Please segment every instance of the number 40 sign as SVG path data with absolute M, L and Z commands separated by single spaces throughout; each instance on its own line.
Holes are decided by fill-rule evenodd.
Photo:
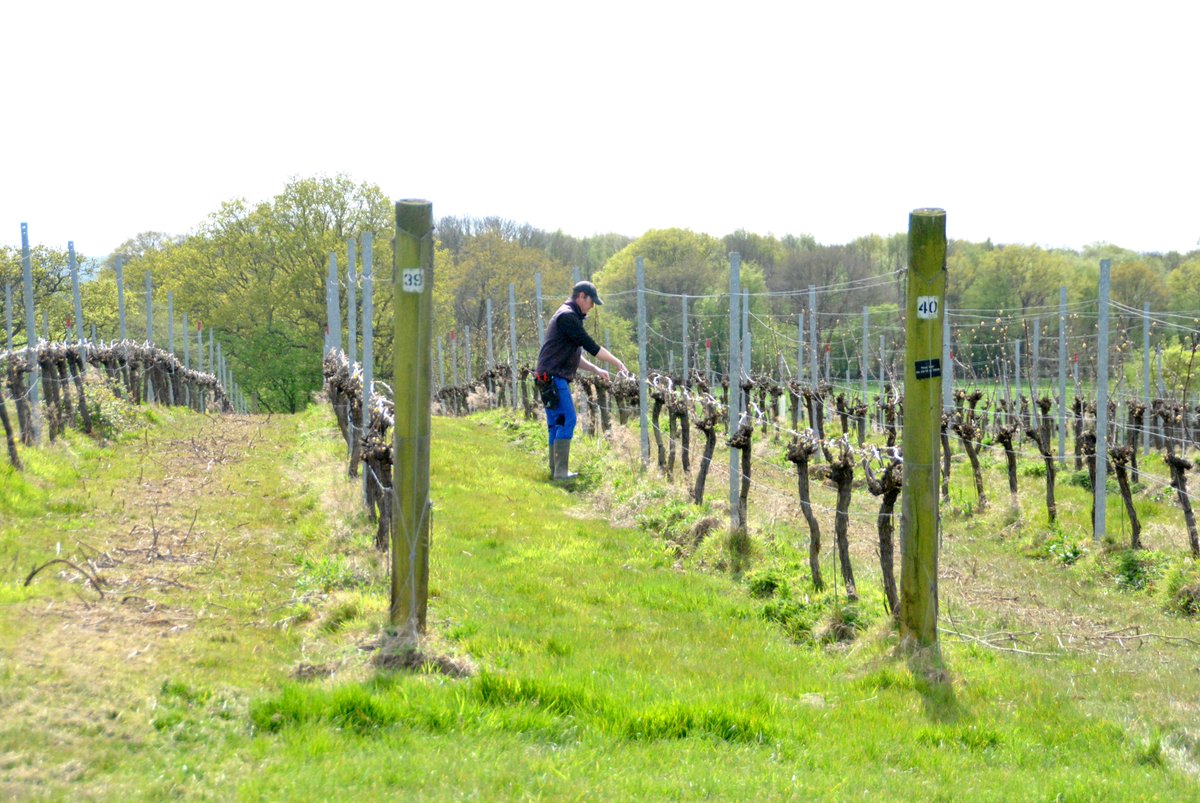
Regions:
M 920 296 L 917 300 L 917 318 L 924 320 L 937 319 L 939 316 L 939 299 L 935 296 Z

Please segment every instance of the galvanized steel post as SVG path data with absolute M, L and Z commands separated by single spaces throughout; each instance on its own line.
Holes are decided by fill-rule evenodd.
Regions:
M 647 380 L 648 371 L 647 358 L 645 292 L 644 261 L 641 256 L 636 256 L 637 328 L 639 363 L 638 369 L 640 441 L 642 468 L 649 465 L 649 435 L 647 411 L 648 407 L 648 393 Z
M 68 255 L 71 278 L 77 342 L 83 343 L 84 339 L 84 327 L 81 304 L 80 285 L 79 280 L 77 259 L 73 241 L 68 241 Z
M 518 372 L 517 345 L 516 314 L 515 285 L 510 283 L 509 290 L 510 355 L 511 363 L 511 389 L 510 404 L 516 410 L 518 403 Z
M 373 339 L 373 233 L 368 232 L 361 235 L 363 268 L 362 283 L 362 358 L 363 380 L 363 399 L 361 425 L 364 432 L 368 429 L 370 421 L 370 408 L 373 396 L 373 370 L 374 366 Z M 365 484 L 368 471 L 363 473 Z
M 119 340 L 123 341 L 127 339 L 126 320 L 126 312 L 123 274 L 124 260 L 124 256 L 118 255 L 115 258 L 115 268 L 118 298 L 119 336 Z
M 357 339 L 357 263 L 356 240 L 352 238 L 347 241 L 348 256 L 347 261 L 347 289 L 348 359 L 351 365 L 355 364 L 358 358 Z
M 1093 493 L 1095 502 L 1094 523 L 1094 541 L 1098 543 L 1104 539 L 1106 527 L 1107 436 L 1108 414 L 1108 357 L 1111 260 L 1103 258 L 1100 263 L 1098 310 L 1097 371 L 1095 482 Z
M 735 251 L 729 254 L 730 265 L 729 288 L 728 379 L 729 386 L 727 432 L 731 437 L 740 427 L 741 407 L 740 380 L 742 371 L 742 348 L 740 343 L 742 330 L 740 300 L 741 293 L 740 280 L 740 253 Z M 744 524 L 740 518 L 740 456 L 737 449 L 729 449 L 729 503 L 731 532 L 737 532 Z
M 27 351 L 30 370 L 28 396 L 31 411 L 36 410 L 39 394 L 39 370 L 35 352 L 37 347 L 36 321 L 34 307 L 34 289 L 31 258 L 27 223 L 22 222 L 21 226 L 23 283 L 26 320 Z M 35 422 L 33 428 L 34 438 L 37 438 L 38 428 Z
M 1060 286 L 1059 295 L 1059 313 L 1058 380 L 1058 458 L 1060 465 L 1065 467 L 1066 463 L 1065 451 L 1066 435 L 1066 364 L 1067 360 L 1066 331 L 1067 315 L 1066 311 L 1067 297 L 1066 286 Z

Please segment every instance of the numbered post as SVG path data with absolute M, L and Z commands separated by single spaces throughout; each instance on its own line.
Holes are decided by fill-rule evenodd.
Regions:
M 392 561 L 390 621 L 400 639 L 414 647 L 426 628 L 431 504 L 429 498 L 431 416 L 432 276 L 433 267 L 432 206 L 428 202 L 415 200 L 396 203 L 395 274 L 400 285 L 394 308 L 395 353 L 394 374 L 397 391 L 395 401 Z
M 907 293 L 903 437 L 904 474 L 901 537 L 900 629 L 902 643 L 906 649 L 937 648 L 938 589 L 937 582 L 939 514 L 938 505 L 938 479 L 940 448 L 940 403 L 942 391 L 942 367 L 941 362 L 943 331 L 941 316 L 946 284 L 946 213 L 939 209 L 919 209 L 911 212 L 909 227 L 909 262 Z

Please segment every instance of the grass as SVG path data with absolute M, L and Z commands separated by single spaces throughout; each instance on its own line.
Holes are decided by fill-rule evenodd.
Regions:
M 30 469 L 0 476 L 0 699 L 9 713 L 0 729 L 0 792 L 17 797 L 320 799 L 372 796 L 432 798 L 1003 799 L 1181 799 L 1193 797 L 1197 680 L 1161 667 L 1188 660 L 1183 649 L 1149 641 L 1139 652 L 1118 652 L 1115 644 L 1039 658 L 946 637 L 941 671 L 897 657 L 869 549 L 874 501 L 856 490 L 855 557 L 861 601 L 848 607 L 825 549 L 826 592 L 815 593 L 808 578 L 806 538 L 787 506 L 795 484 L 785 465 L 769 468 L 767 444 L 755 464 L 764 485 L 751 496 L 751 567 L 738 582 L 729 576 L 723 525 L 707 536 L 702 522 L 723 512 L 720 500 L 698 510 L 681 502 L 684 489 L 631 469 L 626 450 L 581 438 L 573 454 L 585 476 L 574 493 L 548 485 L 540 427 L 497 415 L 435 420 L 432 477 L 435 502 L 427 651 L 469 658 L 479 671 L 471 677 L 378 670 L 370 661 L 387 605 L 386 577 L 328 413 L 256 419 L 219 431 L 207 418 L 159 410 L 147 429 L 104 449 L 80 438 L 26 453 Z M 1196 581 L 1172 550 L 1131 570 L 1116 548 L 1093 547 L 1070 561 L 1022 552 L 1047 534 L 1033 514 L 1010 521 L 999 502 L 983 518 L 947 513 L 942 611 L 962 631 L 1025 630 L 1031 618 L 1073 616 L 1118 627 L 1134 619 L 1163 632 L 1192 633 L 1192 621 L 1161 612 L 1166 596 Z M 146 547 L 154 502 L 161 544 L 206 558 L 183 567 L 160 561 L 104 569 L 107 577 L 163 575 L 187 585 L 143 588 L 156 607 L 92 601 L 76 578 L 45 572 L 28 589 L 21 585 L 29 566 L 55 555 Z M 1083 490 L 1060 485 L 1064 543 L 1077 543 Z M 961 508 L 970 505 L 969 476 L 959 470 L 953 491 Z M 1007 499 L 1002 471 L 990 473 L 992 500 Z M 1140 572 L 1148 585 L 1122 589 L 1115 578 Z M 1028 499 L 1040 500 L 1038 477 L 1021 477 Z M 194 511 L 196 547 L 180 545 Z M 828 636 L 834 624 L 854 631 L 849 643 Z M 709 485 L 715 501 L 725 486 L 714 468 Z M 832 492 L 814 482 L 817 504 L 829 504 Z

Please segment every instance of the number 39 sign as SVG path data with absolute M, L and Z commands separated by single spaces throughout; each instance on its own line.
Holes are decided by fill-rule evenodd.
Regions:
M 424 288 L 424 271 L 420 268 L 413 268 L 409 269 L 403 269 L 401 277 L 401 289 L 403 292 L 416 293 L 421 293 Z
M 916 310 L 918 319 L 926 320 L 937 319 L 939 311 L 939 299 L 935 296 L 920 296 L 917 300 Z

